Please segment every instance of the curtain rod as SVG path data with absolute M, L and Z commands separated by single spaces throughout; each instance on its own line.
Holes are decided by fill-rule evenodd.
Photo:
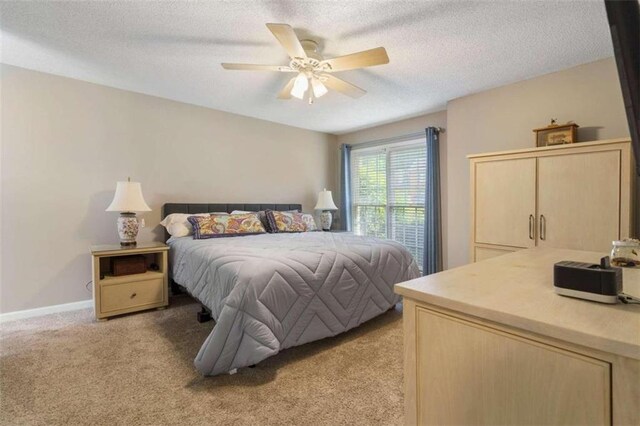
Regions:
M 401 142 L 409 140 L 418 138 L 425 137 L 425 131 L 419 131 L 421 132 L 416 132 L 398 136 L 370 141 L 360 143 L 350 144 L 352 147 L 352 149 L 358 149 L 372 147 L 397 142 Z M 444 133 L 446 129 L 439 127 L 435 127 L 440 133 Z

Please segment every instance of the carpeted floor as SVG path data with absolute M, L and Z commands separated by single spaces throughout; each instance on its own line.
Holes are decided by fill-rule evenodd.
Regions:
M 174 298 L 169 309 L 125 316 L 101 323 L 94 322 L 91 309 L 0 324 L 0 425 L 187 425 L 242 424 L 251 425 L 274 424 L 401 424 L 403 419 L 402 368 L 402 324 L 400 311 L 389 312 L 345 334 L 287 350 L 258 364 L 255 368 L 243 368 L 233 376 L 201 377 L 191 362 L 215 323 L 198 324 L 195 319 L 199 306 L 186 296 Z

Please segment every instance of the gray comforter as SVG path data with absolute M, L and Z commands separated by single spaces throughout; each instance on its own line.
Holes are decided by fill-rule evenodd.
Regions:
M 419 277 L 419 270 L 410 253 L 401 245 L 395 242 L 373 238 L 355 236 L 349 233 L 308 232 L 293 234 L 275 234 L 202 240 L 195 240 L 190 237 L 169 239 L 172 278 L 211 310 L 217 324 L 203 344 L 194 362 L 198 371 L 205 375 L 216 375 L 254 364 L 287 348 L 341 333 L 385 312 L 400 300 L 393 290 L 393 284 Z

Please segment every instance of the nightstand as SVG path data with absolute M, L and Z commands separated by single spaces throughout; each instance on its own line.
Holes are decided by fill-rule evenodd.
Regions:
M 140 243 L 132 247 L 123 247 L 119 245 L 99 245 L 91 247 L 93 278 L 93 287 L 94 309 L 96 319 L 103 321 L 112 316 L 155 308 L 164 309 L 168 304 L 168 246 L 163 243 L 153 243 Z M 142 273 L 114 276 L 112 272 L 112 261 L 115 257 L 141 255 L 145 256 L 146 271 Z

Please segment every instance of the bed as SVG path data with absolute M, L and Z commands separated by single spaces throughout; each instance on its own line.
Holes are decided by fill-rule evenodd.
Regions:
M 239 368 L 254 365 L 284 349 L 338 334 L 355 327 L 387 311 L 399 301 L 392 285 L 421 276 L 418 267 L 411 255 L 402 245 L 392 241 L 356 236 L 350 233 L 320 232 L 250 235 L 249 236 L 196 240 L 192 236 L 168 239 L 171 278 L 210 310 L 217 324 L 200 349 L 194 362 L 198 371 L 206 376 L 232 372 Z M 198 213 L 219 211 L 276 209 L 281 210 L 301 209 L 298 204 L 165 204 L 162 217 L 170 213 Z

